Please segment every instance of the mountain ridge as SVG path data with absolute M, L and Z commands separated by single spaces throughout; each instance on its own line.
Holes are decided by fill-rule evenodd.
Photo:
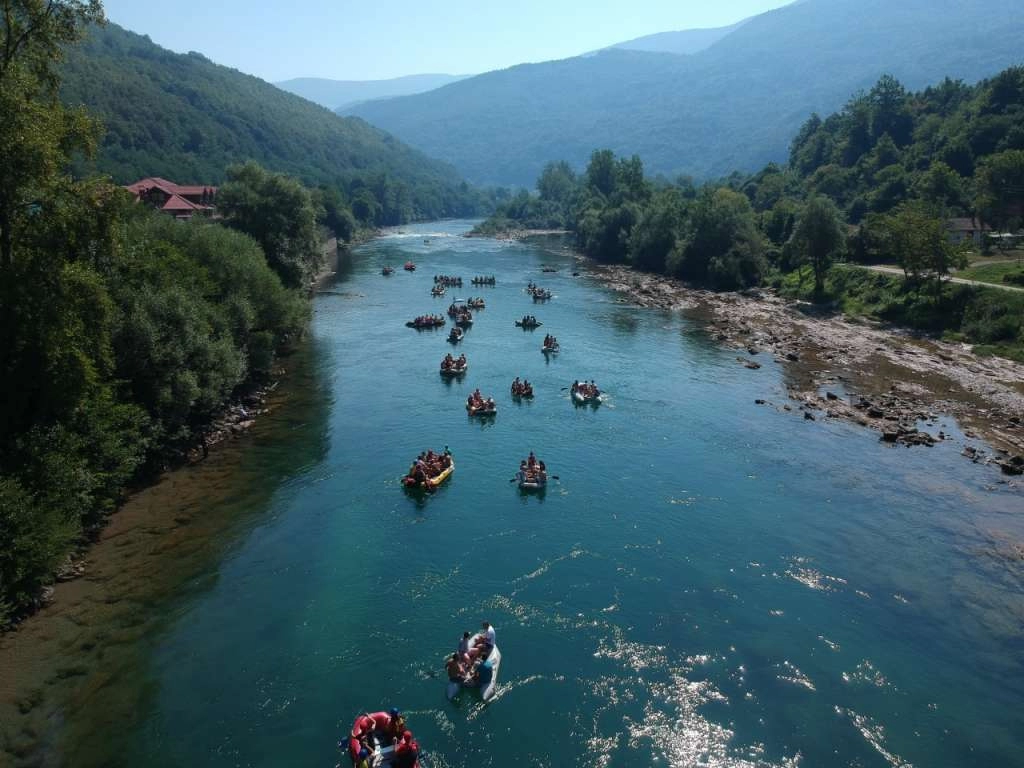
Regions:
M 673 175 L 684 173 L 702 178 L 755 169 L 770 161 L 785 161 L 790 140 L 811 112 L 833 113 L 856 91 L 870 87 L 882 74 L 891 73 L 913 90 L 948 76 L 974 83 L 1024 59 L 1014 41 L 1024 36 L 1024 21 L 1011 0 L 905 0 L 896 6 L 881 0 L 807 0 L 758 15 L 699 53 L 687 56 L 613 49 L 587 56 L 537 64 L 525 64 L 472 77 L 432 92 L 370 103 L 345 111 L 386 129 L 425 152 L 454 164 L 467 178 L 478 183 L 531 186 L 546 161 L 560 157 L 581 169 L 594 147 L 606 147 L 620 154 L 642 156 L 652 172 Z
M 313 102 L 333 111 L 352 107 L 364 102 L 425 92 L 473 76 L 442 73 L 423 73 L 376 80 L 343 80 L 315 77 L 300 77 L 273 83 L 277 87 Z

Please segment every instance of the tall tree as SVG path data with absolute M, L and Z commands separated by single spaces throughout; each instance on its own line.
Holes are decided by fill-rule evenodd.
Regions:
M 845 243 L 840 215 L 834 203 L 827 196 L 815 195 L 808 200 L 798 220 L 789 245 L 799 255 L 799 261 L 810 264 L 814 273 L 815 281 L 815 293 L 819 295 L 824 292 L 824 275 Z
M 282 174 L 268 172 L 253 161 L 242 165 L 233 166 L 227 170 L 228 182 L 219 190 L 217 202 L 228 225 L 253 237 L 262 248 L 269 263 L 287 287 L 300 287 L 311 279 L 319 265 L 321 252 L 316 223 L 317 213 L 310 192 L 295 180 Z
M 933 209 L 921 203 L 907 203 L 900 206 L 895 213 L 885 218 L 886 245 L 898 264 L 903 268 L 906 279 L 915 283 L 931 283 L 937 299 L 941 296 L 942 286 L 951 269 L 966 267 L 967 259 L 963 249 L 950 242 L 944 219 Z
M 65 110 L 57 100 L 57 67 L 63 57 L 64 47 L 79 39 L 88 23 L 101 23 L 104 19 L 100 0 L 0 0 L 0 122 L 0 268 L 9 269 L 13 262 L 19 234 L 32 214 L 39 211 L 41 199 L 60 181 L 70 155 L 76 151 L 90 151 L 94 146 L 97 132 L 83 112 Z

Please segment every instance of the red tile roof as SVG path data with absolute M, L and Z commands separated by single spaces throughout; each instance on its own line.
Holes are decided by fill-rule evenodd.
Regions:
M 194 196 L 201 196 L 208 193 L 215 194 L 218 187 L 206 185 L 180 185 L 159 177 L 148 177 L 126 187 L 127 190 L 138 196 L 153 188 L 157 188 L 169 195 Z
M 187 212 L 203 210 L 203 206 L 194 204 L 177 194 L 172 194 L 164 205 L 161 210 L 169 212 Z

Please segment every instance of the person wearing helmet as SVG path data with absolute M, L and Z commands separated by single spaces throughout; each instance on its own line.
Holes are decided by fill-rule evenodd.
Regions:
M 405 720 L 398 708 L 393 707 L 388 711 L 389 719 L 384 729 L 386 743 L 396 744 L 405 730 Z

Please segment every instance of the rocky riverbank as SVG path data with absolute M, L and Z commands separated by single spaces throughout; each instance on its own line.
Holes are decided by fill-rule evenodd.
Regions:
M 480 237 L 486 237 L 501 241 L 520 241 L 532 237 L 559 236 L 571 234 L 568 230 L 560 229 L 536 229 L 516 228 L 493 233 L 480 233 L 473 231 L 462 236 L 469 238 Z
M 878 431 L 882 440 L 893 445 L 928 446 L 953 438 L 942 421 L 943 414 L 954 417 L 964 429 L 962 455 L 975 462 L 997 464 L 1009 481 L 1024 486 L 1011 478 L 1024 474 L 1024 365 L 1006 359 L 973 355 L 970 345 L 948 343 L 921 337 L 906 331 L 839 314 L 822 314 L 812 305 L 786 300 L 769 289 L 727 294 L 689 288 L 674 279 L 634 271 L 625 267 L 591 266 L 611 288 L 625 295 L 623 300 L 642 306 L 684 310 L 701 319 L 712 338 L 741 352 L 736 361 L 749 368 L 758 368 L 766 357 L 785 366 L 789 402 L 779 405 L 760 398 L 755 404 L 803 413 L 806 420 L 841 419 Z

